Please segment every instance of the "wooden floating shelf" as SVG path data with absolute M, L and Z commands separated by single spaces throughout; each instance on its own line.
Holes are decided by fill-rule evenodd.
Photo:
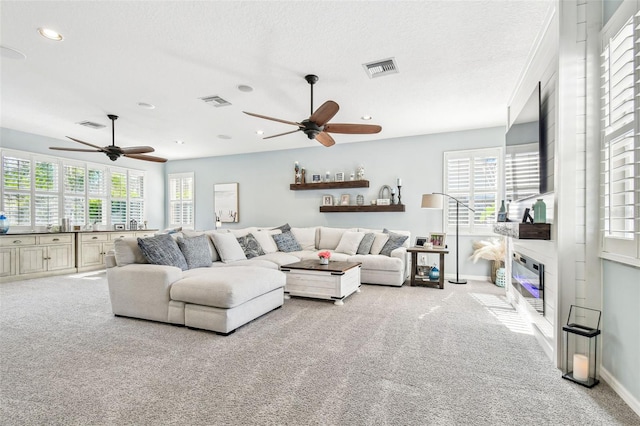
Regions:
M 515 222 L 499 222 L 494 225 L 494 233 L 518 239 L 526 239 L 549 240 L 551 239 L 551 224 L 543 223 L 538 224 Z
M 359 213 L 370 212 L 405 212 L 405 204 L 399 205 L 395 205 L 389 205 L 383 206 L 373 205 L 353 206 L 355 205 L 345 206 L 320 206 L 320 213 L 330 213 L 353 212 Z
M 337 189 L 362 188 L 369 188 L 369 180 L 353 180 L 355 181 L 331 182 L 305 183 L 301 184 L 290 184 L 290 190 L 317 190 L 324 189 L 322 190 Z

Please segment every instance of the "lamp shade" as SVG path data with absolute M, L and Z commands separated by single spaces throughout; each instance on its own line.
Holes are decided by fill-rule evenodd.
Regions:
M 438 194 L 423 194 L 421 206 L 422 208 L 441 209 L 443 208 L 443 199 L 442 195 Z

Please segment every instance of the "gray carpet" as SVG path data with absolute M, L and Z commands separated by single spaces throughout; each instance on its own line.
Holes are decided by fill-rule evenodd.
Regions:
M 556 425 L 613 424 L 640 425 L 640 419 L 604 382 L 591 390 L 564 380 L 502 297 L 502 290 L 486 282 L 472 282 L 465 286 L 448 285 L 444 290 L 431 288 L 363 286 L 363 292 L 349 297 L 341 308 L 328 302 L 297 298 L 285 301 L 285 306 L 243 327 L 229 337 L 158 323 L 112 316 L 104 272 L 92 275 L 40 279 L 0 285 L 1 423 L 6 425 L 29 424 L 210 424 L 446 425 L 461 424 L 493 425 L 530 424 Z

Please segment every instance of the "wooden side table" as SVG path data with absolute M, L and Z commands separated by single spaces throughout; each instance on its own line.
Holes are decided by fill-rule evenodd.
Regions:
M 429 249 L 415 246 L 407 249 L 407 252 L 411 253 L 411 259 L 412 263 L 411 268 L 410 286 L 424 286 L 437 285 L 439 289 L 444 289 L 445 277 L 445 267 L 444 256 L 450 252 L 446 249 L 437 249 L 433 248 Z M 417 261 L 417 255 L 420 253 L 439 253 L 439 281 L 431 281 L 428 276 L 419 276 L 416 274 L 418 266 Z

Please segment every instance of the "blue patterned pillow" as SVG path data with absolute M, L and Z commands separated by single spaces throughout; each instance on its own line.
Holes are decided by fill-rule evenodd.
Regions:
M 373 233 L 366 233 L 361 242 L 357 250 L 357 254 L 362 254 L 364 255 L 369 254 L 370 251 L 372 246 L 375 239 L 375 234 Z
M 382 255 L 390 256 L 391 252 L 395 249 L 401 247 L 405 241 L 409 238 L 408 236 L 395 233 L 390 231 L 385 228 L 382 232 L 389 235 L 389 239 L 385 244 L 380 252 L 381 256 Z
M 253 234 L 250 233 L 245 236 L 237 238 L 238 241 L 248 260 L 249 259 L 266 254 Z
M 284 233 L 292 231 L 291 230 L 290 224 L 286 223 L 285 224 L 275 228 L 272 228 L 272 230 L 281 230 L 283 234 Z
M 211 266 L 212 260 L 207 236 L 203 234 L 199 236 L 183 238 L 178 236 L 177 243 L 187 263 L 189 269 L 201 267 L 207 267 Z
M 175 240 L 168 234 L 161 234 L 156 236 L 145 238 L 138 238 L 138 245 L 146 259 L 153 264 L 173 266 L 179 267 L 182 270 L 188 270 L 188 265 L 184 256 L 180 250 Z
M 276 243 L 279 251 L 284 252 L 289 252 L 300 251 L 301 247 L 291 232 L 284 232 L 284 233 L 272 235 L 272 237 Z

